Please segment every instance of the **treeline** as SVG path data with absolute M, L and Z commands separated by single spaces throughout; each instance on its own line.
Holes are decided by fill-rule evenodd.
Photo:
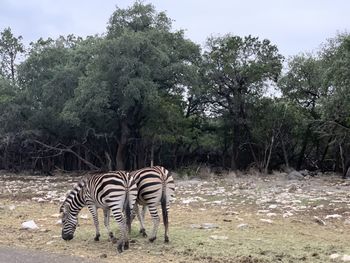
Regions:
M 105 34 L 82 38 L 71 35 L 54 39 L 40 39 L 26 48 L 22 45 L 22 38 L 13 35 L 9 27 L 1 31 L 0 48 L 0 169 L 19 171 L 24 170 L 37 170 L 47 172 L 58 169 L 64 170 L 133 169 L 153 164 L 161 164 L 174 170 L 183 167 L 205 165 L 230 169 L 243 169 L 255 167 L 264 172 L 290 167 L 299 169 L 344 171 L 350 151 L 350 35 L 342 34 L 326 42 L 317 54 L 301 54 L 289 59 L 287 69 L 282 71 L 284 60 L 277 47 L 268 40 L 250 36 L 242 37 L 231 35 L 209 38 L 205 49 L 185 38 L 183 31 L 173 30 L 170 18 L 165 13 L 156 11 L 152 5 L 137 2 L 128 9 L 117 9 L 110 18 Z

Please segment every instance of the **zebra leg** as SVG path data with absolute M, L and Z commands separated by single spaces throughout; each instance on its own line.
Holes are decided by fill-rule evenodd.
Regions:
M 89 206 L 88 204 L 88 209 L 92 215 L 93 216 L 94 226 L 95 224 L 96 234 L 94 240 L 97 241 L 99 241 L 100 236 L 99 225 L 97 210 L 96 206 L 90 204 Z
M 142 211 L 141 212 L 137 204 L 135 204 L 135 208 L 139 222 L 140 222 L 140 231 L 139 231 L 142 235 L 143 237 L 147 237 L 147 233 L 146 233 L 144 221 L 145 215 L 145 213 L 147 209 L 147 207 L 145 206 L 142 207 Z
M 164 242 L 167 243 L 169 242 L 169 237 L 168 235 L 169 231 L 168 227 L 169 228 L 168 218 L 169 214 L 169 206 L 170 205 L 166 204 L 165 211 L 163 209 L 162 213 L 166 213 L 166 216 L 163 215 L 163 220 L 165 231 L 164 238 Z
M 123 216 L 122 209 L 118 207 L 114 208 L 112 208 L 112 214 L 119 226 L 120 230 L 120 238 L 117 242 L 117 251 L 120 253 L 122 253 L 124 248 L 124 250 L 127 250 L 129 247 L 128 234 L 126 221 L 124 217 Z
M 105 208 L 104 210 L 103 208 L 104 216 L 104 224 L 108 232 L 110 242 L 111 240 L 113 244 L 114 243 L 116 242 L 116 238 L 115 238 L 113 233 L 110 228 L 110 212 L 109 208 Z
M 152 241 L 156 240 L 157 233 L 160 221 L 159 214 L 158 216 L 157 206 L 153 204 L 151 205 L 149 205 L 149 210 L 152 218 L 153 224 L 153 228 L 151 237 L 149 239 L 150 242 L 154 242 Z

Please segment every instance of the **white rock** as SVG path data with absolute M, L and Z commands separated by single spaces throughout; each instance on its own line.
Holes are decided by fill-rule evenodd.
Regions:
M 274 217 L 278 215 L 275 213 L 267 213 L 266 216 L 270 217 Z
M 86 214 L 83 214 L 79 216 L 81 217 L 79 218 L 83 219 L 87 219 L 90 217 Z
M 236 227 L 239 229 L 245 229 L 249 227 L 249 225 L 244 223 L 240 224 Z
M 35 220 L 32 220 L 24 222 L 22 224 L 22 229 L 33 229 L 31 230 L 37 229 L 39 228 L 34 221 Z
M 260 219 L 260 221 L 266 223 L 271 224 L 274 222 L 272 220 L 268 219 Z
M 294 216 L 292 215 L 294 214 L 289 211 L 288 211 L 283 214 L 283 218 L 288 218 L 286 217 Z
M 188 204 L 194 202 L 199 202 L 195 199 L 193 198 L 190 198 L 182 200 L 183 205 L 184 204 Z
M 342 218 L 342 215 L 336 214 L 332 214 L 334 215 L 328 215 L 324 218 L 327 219 L 337 219 Z
M 60 219 L 58 220 L 57 220 L 55 224 L 57 225 L 61 225 L 62 224 L 62 220 Z
M 341 259 L 341 260 L 345 262 L 349 262 L 350 260 L 350 255 L 348 255 L 344 254 Z
M 53 241 L 49 241 L 45 244 L 50 245 L 56 242 L 55 240 L 51 240 Z
M 210 223 L 203 223 L 201 226 L 202 229 L 209 229 L 218 228 L 218 225 Z
M 9 210 L 13 211 L 16 207 L 15 205 L 9 205 Z
M 340 256 L 340 255 L 336 253 L 331 255 L 330 254 L 330 259 L 334 260 L 335 259 L 339 258 Z
M 229 238 L 227 236 L 223 236 L 214 235 L 210 236 L 211 239 L 218 240 L 226 240 Z
M 269 206 L 269 209 L 276 209 L 277 207 L 277 205 L 275 204 L 273 204 Z

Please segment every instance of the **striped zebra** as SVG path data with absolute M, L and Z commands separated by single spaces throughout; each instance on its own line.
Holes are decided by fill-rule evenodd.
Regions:
M 119 253 L 129 248 L 128 234 L 131 224 L 131 215 L 137 196 L 137 187 L 132 177 L 130 177 L 128 173 L 122 171 L 110 172 L 103 174 L 97 174 L 85 179 L 81 180 L 70 192 L 60 208 L 60 212 L 63 213 L 62 218 L 62 238 L 65 240 L 72 240 L 78 221 L 77 216 L 81 209 L 86 205 L 93 216 L 96 229 L 96 235 L 95 240 L 98 240 L 99 236 L 97 210 L 97 208 L 101 208 L 104 210 L 105 224 L 111 236 L 113 235 L 109 228 L 109 214 L 110 211 L 120 227 L 120 238 L 117 242 L 117 249 Z M 126 216 L 123 215 L 123 211 L 125 211 Z
M 157 209 L 157 205 L 161 205 L 163 221 L 165 229 L 164 241 L 169 243 L 168 228 L 168 216 L 169 204 L 174 195 L 175 187 L 173 178 L 168 170 L 160 166 L 154 166 L 141 169 L 130 173 L 136 183 L 138 191 L 137 200 L 134 210 L 140 222 L 140 232 L 144 237 L 148 237 L 145 230 L 144 218 L 147 207 L 149 208 L 153 223 L 153 228 L 151 236 L 148 240 L 152 243 L 156 238 L 160 220 Z M 142 211 L 139 210 L 138 205 L 142 205 Z

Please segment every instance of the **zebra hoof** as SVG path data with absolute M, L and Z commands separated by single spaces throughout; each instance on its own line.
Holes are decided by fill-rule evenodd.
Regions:
M 122 253 L 123 251 L 123 247 L 122 243 L 121 243 L 117 245 L 117 249 L 118 253 Z
M 99 241 L 100 235 L 96 235 L 94 239 L 94 241 Z
M 150 238 L 149 239 L 149 240 L 151 243 L 155 241 L 156 239 L 156 237 L 152 237 Z
M 126 241 L 124 245 L 124 250 L 128 250 L 129 248 L 129 241 Z
M 147 233 L 146 233 L 145 229 L 140 229 L 140 234 L 141 232 L 142 236 L 146 238 L 147 237 Z
M 169 237 L 166 236 L 164 240 L 164 243 L 169 243 Z

